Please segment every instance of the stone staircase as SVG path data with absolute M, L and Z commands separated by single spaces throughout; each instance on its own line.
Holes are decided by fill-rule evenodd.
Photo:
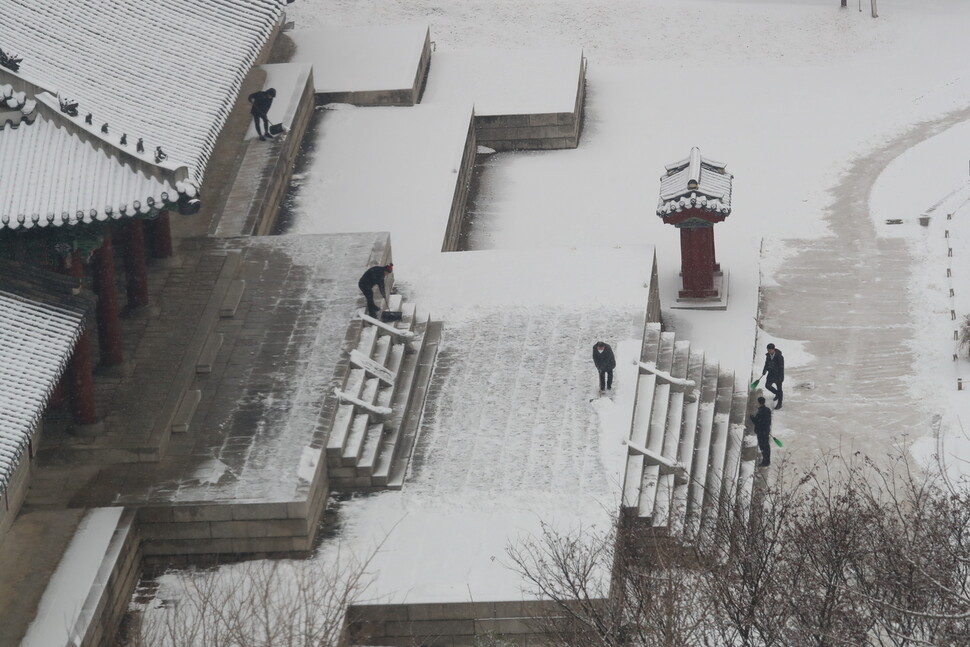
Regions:
M 704 535 L 717 524 L 718 516 L 725 505 L 744 504 L 750 499 L 756 452 L 742 450 L 751 443 L 745 440 L 747 397 L 745 385 L 736 383 L 734 375 L 686 341 L 677 341 L 674 333 L 662 331 L 659 323 L 649 323 L 646 328 L 623 488 L 622 511 L 626 518 L 648 526 L 657 534 L 690 540 Z
M 416 318 L 414 304 L 402 303 L 401 295 L 395 294 L 389 297 L 389 310 L 403 312 L 399 322 L 385 323 L 363 317 L 352 324 L 356 331 L 342 385 L 327 397 L 336 401 L 336 411 L 326 445 L 326 456 L 330 488 L 347 490 L 400 489 L 403 485 L 424 403 L 441 332 L 441 324 L 427 319 L 420 321 Z

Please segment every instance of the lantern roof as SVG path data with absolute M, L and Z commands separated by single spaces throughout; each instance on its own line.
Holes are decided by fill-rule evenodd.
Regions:
M 666 166 L 666 174 L 661 177 L 660 192 L 657 215 L 662 217 L 691 208 L 717 212 L 725 216 L 731 213 L 731 195 L 733 175 L 724 170 L 726 165 L 701 156 L 699 148 L 693 146 L 687 158 Z

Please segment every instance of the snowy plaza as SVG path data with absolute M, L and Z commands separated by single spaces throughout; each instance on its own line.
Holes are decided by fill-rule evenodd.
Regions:
M 61 508 L 71 515 L 57 522 L 63 559 L 54 556 L 34 609 L 18 619 L 17 645 L 75 645 L 71 625 L 91 615 L 90 581 L 106 581 L 98 566 L 118 527 L 144 528 L 144 555 L 159 564 L 176 554 L 244 553 L 255 559 L 217 567 L 218 578 L 295 553 L 321 565 L 366 560 L 369 579 L 360 599 L 376 606 L 523 603 L 539 597 L 509 562 L 508 549 L 553 529 L 599 533 L 617 524 L 640 401 L 638 380 L 651 371 L 674 392 L 686 382 L 687 347 L 704 357 L 724 395 L 713 423 L 741 443 L 751 382 L 760 377 L 766 344 L 775 343 L 787 359 L 784 406 L 773 414 L 773 466 L 754 473 L 753 441 L 721 448 L 727 490 L 743 500 L 758 477 L 770 483 L 836 457 L 905 455 L 927 471 L 939 465 L 954 484 L 969 478 L 970 359 L 960 339 L 970 307 L 970 76 L 966 72 L 970 5 L 962 0 L 880 0 L 877 19 L 866 2 L 827 0 L 408 0 L 298 0 L 285 6 L 286 28 L 252 86 L 281 88 L 271 120 L 306 129 L 304 138 L 262 143 L 237 114 L 233 132 L 245 143 L 234 162 L 198 152 L 229 180 L 210 223 L 174 228 L 184 265 L 166 274 L 165 296 L 188 289 L 215 324 L 206 340 L 169 342 L 212 350 L 212 395 L 200 386 L 200 413 L 151 462 L 112 462 L 115 438 L 131 453 L 149 451 L 113 427 L 90 443 L 50 434 L 56 450 L 37 469 L 19 521 L 1 539 L 0 568 L 27 579 L 10 542 L 24 542 Z M 406 360 L 422 405 L 365 441 L 366 424 L 332 386 L 351 346 L 347 320 L 363 302 L 354 283 L 365 262 L 394 264 L 395 306 L 412 309 L 405 332 L 373 330 L 369 343 L 400 371 Z M 695 148 L 733 174 L 729 217 L 713 228 L 723 278 L 723 309 L 683 307 L 680 233 L 657 215 L 661 175 Z M 288 165 L 280 215 L 269 232 L 246 216 L 265 208 L 241 179 L 251 168 L 274 169 L 277 153 Z M 162 619 L 184 583 L 177 568 L 142 580 L 131 611 Z M 555 136 L 520 151 L 487 127 L 523 114 L 551 116 Z M 659 338 L 661 321 L 668 345 L 681 351 L 684 376 L 673 378 L 655 365 L 638 369 L 650 330 Z M 589 352 L 600 339 L 612 345 L 618 360 L 611 397 L 601 397 Z M 414 85 L 421 90 L 415 105 L 351 105 L 358 97 Z M 385 434 L 405 448 L 392 465 L 356 467 Z M 320 430 L 327 413 L 361 444 L 354 457 Z M 278 508 L 295 537 L 285 550 L 271 535 Z M 244 293 L 235 324 L 217 290 L 232 292 L 234 281 Z M 268 537 L 223 538 L 217 523 Z M 702 389 L 698 388 L 669 401 L 687 412 Z M 372 400 L 390 405 L 403 397 L 389 389 Z M 469 133 L 478 128 L 480 142 L 469 151 Z M 0 612 L 19 610 L 0 595 Z M 412 332 L 427 341 L 413 353 Z M 194 285 L 189 271 L 211 272 Z M 659 295 L 659 322 L 648 310 Z

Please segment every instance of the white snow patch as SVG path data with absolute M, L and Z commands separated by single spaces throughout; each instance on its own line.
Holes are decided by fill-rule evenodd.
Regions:
M 291 61 L 312 63 L 316 92 L 381 91 L 412 88 L 428 30 L 427 25 L 417 24 L 401 25 L 360 26 L 333 28 L 299 29 L 286 33 L 296 46 Z
M 311 447 L 304 447 L 300 460 L 298 471 L 298 477 L 303 480 L 309 483 L 313 481 L 321 454 L 321 450 Z
M 216 458 L 210 458 L 199 465 L 193 473 L 190 479 L 197 480 L 202 484 L 216 484 L 228 470 L 228 465 Z

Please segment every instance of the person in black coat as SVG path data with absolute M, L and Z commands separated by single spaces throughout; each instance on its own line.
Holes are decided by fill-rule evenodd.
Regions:
M 605 389 L 612 389 L 613 373 L 616 363 L 614 354 L 610 345 L 601 341 L 594 345 L 592 354 L 593 360 L 599 375 L 599 386 L 601 394 Z
M 272 87 L 264 91 L 258 91 L 249 95 L 248 100 L 251 104 L 251 114 L 253 117 L 255 128 L 260 140 L 266 140 L 270 134 L 269 129 L 268 112 L 271 107 L 277 91 Z
M 763 375 L 767 375 L 767 379 L 765 383 L 765 388 L 774 394 L 774 399 L 776 402 L 775 409 L 781 409 L 783 401 L 783 393 L 782 384 L 784 380 L 784 358 L 780 350 L 776 348 L 772 342 L 767 345 L 767 350 L 765 362 L 763 370 Z
M 367 314 L 371 317 L 376 317 L 379 310 L 374 300 L 373 287 L 378 287 L 383 298 L 386 304 L 387 300 L 385 282 L 386 276 L 393 272 L 393 264 L 389 264 L 384 266 L 374 266 L 365 271 L 359 280 L 358 285 L 365 297 L 367 302 Z
M 771 448 L 770 443 L 772 413 L 765 403 L 766 401 L 764 397 L 758 397 L 757 399 L 759 406 L 755 414 L 751 416 L 762 457 L 762 461 L 760 466 L 765 467 L 770 465 Z

